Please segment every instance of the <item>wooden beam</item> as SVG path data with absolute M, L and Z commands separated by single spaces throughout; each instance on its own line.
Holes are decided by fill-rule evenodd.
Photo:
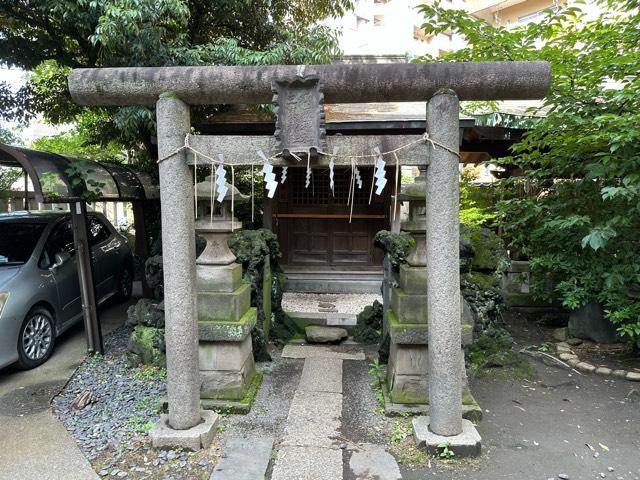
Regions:
M 413 143 L 413 144 L 396 152 L 402 165 L 428 165 L 427 150 L 421 135 L 364 135 L 342 136 L 338 135 L 327 137 L 327 152 L 332 152 L 335 146 L 339 147 L 338 155 L 335 160 L 336 165 L 351 165 L 351 156 L 372 155 L 374 146 L 378 146 L 383 153 Z M 276 152 L 276 142 L 273 136 L 253 136 L 231 135 L 220 136 L 200 135 L 189 135 L 189 146 L 202 153 L 217 160 L 219 154 L 223 154 L 225 163 L 240 165 L 259 164 L 264 163 L 257 154 L 257 150 L 261 150 L 269 157 Z M 306 166 L 306 162 L 296 162 L 292 163 L 281 158 L 277 158 L 270 162 L 273 166 Z M 196 159 L 192 153 L 187 156 L 187 164 L 210 164 L 210 160 L 200 156 Z M 319 159 L 311 162 L 313 167 L 327 167 L 330 160 L 330 155 L 321 155 Z M 353 158 L 356 165 L 374 165 L 375 157 Z M 388 155 L 384 159 L 391 165 L 395 163 L 395 159 Z

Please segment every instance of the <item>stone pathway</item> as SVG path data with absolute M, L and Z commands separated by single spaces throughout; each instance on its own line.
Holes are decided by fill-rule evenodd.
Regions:
M 263 437 L 252 436 L 248 437 L 242 437 L 232 438 L 227 441 L 222 455 L 215 467 L 210 478 L 212 480 L 263 480 L 270 460 L 271 452 L 274 440 L 272 437 Z
M 310 357 L 306 358 L 301 379 L 290 408 L 283 438 L 273 470 L 272 480 L 342 480 L 342 453 L 340 435 L 342 411 L 342 358 L 332 358 Z
M 401 476 L 395 459 L 380 446 L 364 444 L 358 446 L 346 444 L 347 440 L 341 435 L 343 396 L 343 360 L 364 360 L 364 354 L 360 352 L 346 352 L 319 346 L 286 346 L 285 352 L 295 358 L 305 358 L 302 374 L 287 417 L 284 435 L 278 450 L 271 478 L 273 480 L 343 480 L 344 461 L 348 458 L 348 452 L 353 452 L 346 468 L 356 479 L 400 480 Z

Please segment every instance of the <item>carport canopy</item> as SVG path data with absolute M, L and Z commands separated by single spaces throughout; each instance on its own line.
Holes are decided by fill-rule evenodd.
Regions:
M 79 159 L 56 154 L 0 144 L 0 166 L 21 168 L 26 171 L 32 182 L 37 201 L 41 203 L 72 203 L 82 201 L 82 192 L 88 190 L 97 192 L 92 197 L 92 201 L 138 201 L 159 199 L 159 188 L 157 183 L 148 173 L 136 171 L 122 164 L 108 163 L 85 159 Z M 82 173 L 77 178 L 70 171 L 71 164 Z M 96 181 L 101 187 L 95 188 L 86 182 Z M 73 182 L 80 178 L 81 182 Z
M 0 144 L 0 166 L 22 168 L 32 181 L 36 199 L 39 203 L 69 203 L 73 228 L 84 321 L 88 352 L 93 353 L 103 353 L 103 343 L 93 279 L 91 255 L 87 232 L 86 202 L 82 192 L 91 191 L 91 201 L 123 201 L 132 202 L 137 239 L 136 244 L 136 254 L 143 256 L 148 255 L 148 246 L 143 208 L 144 200 L 159 200 L 159 186 L 148 173 L 139 172 L 120 164 L 108 163 L 85 159 L 79 159 L 56 154 Z M 24 198 L 28 198 L 27 191 Z

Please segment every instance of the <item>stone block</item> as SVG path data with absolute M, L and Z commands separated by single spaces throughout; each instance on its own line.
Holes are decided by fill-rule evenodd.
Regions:
M 251 332 L 257 321 L 257 311 L 254 306 L 246 311 L 239 321 L 198 321 L 199 337 L 199 341 L 239 342 L 250 336 Z
M 246 312 L 250 307 L 251 293 L 249 284 L 243 284 L 232 292 L 209 292 L 197 294 L 197 308 L 199 321 L 238 321 Z
M 392 402 L 403 404 L 429 404 L 428 383 L 428 378 L 426 373 L 419 375 L 408 375 L 396 374 L 391 377 L 391 382 L 388 386 L 389 390 L 389 395 Z
M 640 382 L 640 372 L 627 371 L 626 376 L 625 375 L 626 380 L 637 382 Z
M 168 423 L 168 415 L 162 414 L 159 420 L 149 433 L 154 448 L 181 448 L 196 451 L 210 446 L 215 435 L 216 430 L 215 427 L 219 420 L 219 415 L 213 411 L 201 410 L 202 422 L 191 428 L 184 430 L 176 430 L 170 427 Z
M 627 372 L 626 370 L 618 369 L 614 370 L 613 370 L 611 375 L 614 377 L 621 379 L 625 379 Z
M 481 451 L 481 438 L 474 425 L 468 420 L 462 418 L 462 433 L 452 436 L 444 436 L 438 435 L 432 432 L 429 427 L 430 417 L 426 416 L 422 416 L 413 419 L 413 432 L 416 445 L 420 448 L 424 448 L 433 455 L 439 455 L 438 444 L 447 443 L 449 448 L 453 451 L 456 457 L 471 457 L 480 455 Z
M 406 264 L 402 264 L 399 268 L 399 284 L 401 289 L 407 294 L 426 295 L 427 289 L 427 271 L 425 267 L 417 267 Z
M 312 325 L 305 328 L 305 335 L 307 340 L 311 343 L 337 343 L 348 337 L 348 333 L 346 329 L 338 327 L 333 327 Z
M 203 398 L 238 400 L 244 398 L 256 372 L 253 358 L 251 355 L 247 360 L 245 364 L 241 369 L 232 371 L 212 370 L 200 370 L 201 385 L 200 397 Z
M 569 336 L 569 330 L 566 326 L 561 328 L 556 328 L 553 332 L 553 336 L 554 340 L 558 340 L 562 342 L 566 341 Z
M 599 343 L 612 343 L 619 342 L 621 339 L 614 325 L 604 317 L 604 311 L 602 306 L 598 304 L 592 303 L 572 311 L 570 314 L 568 327 L 571 335 L 578 338 L 585 339 L 590 339 Z
M 394 287 L 391 293 L 391 307 L 399 323 L 420 324 L 427 324 L 427 297 L 426 293 L 422 295 L 407 294 L 402 288 Z
M 249 357 L 253 355 L 252 350 L 252 340 L 250 335 L 239 342 L 218 342 L 200 341 L 199 346 L 199 367 L 201 371 L 213 370 L 226 371 L 238 371 L 242 369 Z
M 428 349 L 426 345 L 416 345 L 391 343 L 389 357 L 388 370 L 390 374 L 396 374 L 415 375 L 426 374 L 428 370 Z
M 403 344 L 424 345 L 428 345 L 428 324 L 405 324 L 398 322 L 397 318 L 393 310 L 388 310 L 387 313 L 389 333 L 392 343 Z M 461 338 L 463 346 L 471 344 L 473 340 L 473 327 L 464 321 L 461 325 Z
M 233 292 L 241 286 L 242 278 L 242 266 L 237 263 L 232 263 L 228 265 L 196 265 L 196 285 L 198 293 L 217 292 Z

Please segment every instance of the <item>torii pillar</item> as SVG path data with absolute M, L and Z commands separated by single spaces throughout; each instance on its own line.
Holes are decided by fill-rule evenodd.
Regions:
M 418 444 L 436 452 L 438 444 L 446 443 L 459 455 L 479 454 L 479 437 L 472 424 L 461 418 L 461 342 L 458 249 L 458 113 L 458 100 L 513 100 L 538 99 L 545 95 L 552 78 L 548 62 L 470 62 L 433 64 L 353 64 L 302 66 L 234 67 L 230 66 L 76 69 L 69 75 L 69 89 L 74 100 L 81 105 L 157 105 L 157 113 L 164 262 L 168 391 L 169 415 L 162 418 L 151 434 L 154 445 L 196 449 L 207 446 L 212 439 L 216 418 L 212 412 L 201 412 L 199 402 L 200 381 L 199 377 L 195 271 L 193 184 L 184 149 L 180 150 L 190 129 L 189 105 L 236 104 L 256 104 L 272 102 L 272 82 L 284 79 L 313 77 L 319 80 L 318 100 L 327 103 L 405 102 L 427 100 L 427 132 L 434 143 L 418 144 L 405 152 L 405 164 L 428 165 L 426 187 L 427 308 L 428 320 L 430 417 L 414 418 L 414 435 Z M 256 163 L 255 150 L 274 153 L 279 145 L 274 137 L 245 137 L 233 139 L 191 135 L 188 142 L 213 155 L 222 154 L 239 165 Z M 326 137 L 327 151 L 338 145 L 344 158 L 368 153 L 379 139 L 371 136 Z M 290 160 L 280 157 L 272 165 L 290 165 Z M 326 164 L 328 160 L 321 156 L 314 160 L 314 166 Z M 291 107 L 305 108 L 299 102 Z M 398 140 L 384 138 L 391 144 Z

